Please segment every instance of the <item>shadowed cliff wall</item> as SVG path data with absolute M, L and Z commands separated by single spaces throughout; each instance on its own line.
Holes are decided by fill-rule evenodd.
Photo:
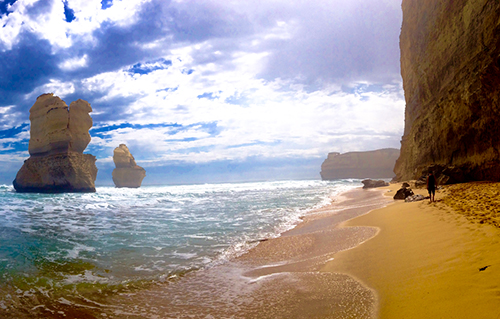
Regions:
M 453 175 L 451 180 L 458 182 L 470 180 L 500 180 L 500 124 L 499 102 L 500 86 L 500 1 L 494 0 L 402 0 L 403 21 L 400 39 L 401 57 L 401 69 L 406 102 L 404 135 L 401 144 L 401 153 L 394 169 L 397 180 L 417 179 L 432 165 L 447 174 Z

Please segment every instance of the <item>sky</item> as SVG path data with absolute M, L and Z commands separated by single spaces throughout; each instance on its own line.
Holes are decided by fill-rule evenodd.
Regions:
M 81 98 L 92 105 L 91 141 L 85 152 L 96 156 L 98 171 L 96 185 L 112 185 L 113 151 L 121 143 L 126 144 L 139 165 L 147 170 L 143 184 L 174 184 L 320 178 L 321 164 L 329 152 L 364 151 L 390 147 L 399 148 L 404 125 L 404 96 L 400 71 L 399 36 L 402 21 L 401 0 L 216 0 L 0 0 L 0 183 L 11 184 L 22 164 L 29 156 L 29 110 L 40 94 L 53 93 L 68 104 Z

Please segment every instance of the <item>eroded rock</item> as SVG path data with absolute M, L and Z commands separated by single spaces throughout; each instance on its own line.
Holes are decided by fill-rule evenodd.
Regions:
M 440 182 L 448 184 L 473 180 L 485 180 L 500 181 L 500 127 L 498 123 L 500 119 L 500 28 L 500 1 L 474 0 L 440 0 L 402 0 L 403 20 L 400 39 L 401 57 L 401 70 L 406 101 L 404 133 L 401 144 L 401 153 L 394 170 L 398 181 L 417 179 L 433 165 L 441 167 L 442 178 Z
M 410 196 L 413 196 L 414 194 L 414 193 L 411 189 L 406 187 L 402 187 L 402 188 L 398 190 L 396 194 L 395 194 L 393 198 L 399 200 L 403 200 Z
M 95 181 L 97 174 L 97 168 L 95 164 L 96 158 L 90 154 L 84 154 L 73 152 L 66 152 L 68 153 L 53 154 L 45 156 L 33 156 L 26 160 L 17 174 L 16 178 L 13 182 L 14 189 L 19 192 L 61 193 L 64 192 L 95 192 Z
M 364 189 L 369 188 L 375 188 L 380 187 L 389 186 L 389 183 L 382 180 L 376 180 L 366 179 L 362 181 L 362 182 L 364 186 L 363 187 Z
M 125 144 L 120 144 L 119 147 L 115 148 L 113 158 L 116 167 L 112 173 L 112 177 L 116 187 L 122 187 L 137 188 L 141 186 L 143 180 L 146 175 L 145 169 L 137 165 L 134 158 Z
M 92 120 L 89 114 L 92 110 L 88 102 L 81 100 L 71 103 L 70 107 L 60 98 L 50 93 L 39 96 L 30 110 L 30 137 L 29 148 L 30 158 L 26 160 L 13 181 L 13 185 L 18 192 L 41 192 L 48 193 L 71 192 L 95 192 L 95 181 L 97 174 L 97 169 L 95 165 L 96 158 L 92 155 L 82 153 L 90 141 L 89 129 L 92 125 Z

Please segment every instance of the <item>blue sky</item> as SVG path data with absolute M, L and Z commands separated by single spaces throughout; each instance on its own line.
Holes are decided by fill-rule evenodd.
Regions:
M 389 147 L 399 148 L 404 124 L 404 98 L 399 66 L 399 35 L 401 24 L 400 0 L 325 0 L 321 1 L 293 0 L 239 1 L 125 0 L 0 0 L 0 166 L 0 183 L 11 183 L 28 154 L 29 128 L 29 109 L 42 93 L 54 93 L 68 104 L 80 98 L 91 103 L 94 125 L 90 132 L 93 138 L 85 152 L 96 156 L 98 171 L 97 185 L 111 184 L 112 159 L 113 149 L 124 142 L 147 174 L 144 184 L 226 182 L 232 181 L 319 178 L 320 165 L 329 152 L 361 151 Z

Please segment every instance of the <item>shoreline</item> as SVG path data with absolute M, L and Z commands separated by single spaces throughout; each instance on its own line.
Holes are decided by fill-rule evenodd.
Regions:
M 338 253 L 320 270 L 329 273 L 343 273 L 351 276 L 376 291 L 379 299 L 377 313 L 377 318 L 500 318 L 500 285 L 497 280 L 500 276 L 500 230 L 497 225 L 499 213 L 489 215 L 484 212 L 499 210 L 497 197 L 500 187 L 500 183 L 481 184 L 477 183 L 448 186 L 436 194 L 437 202 L 429 204 L 428 200 L 407 203 L 400 201 L 343 223 L 342 227 L 376 227 L 380 229 L 377 235 L 361 245 Z M 483 201 L 483 208 L 473 209 L 474 198 Z M 426 190 L 414 189 L 415 193 L 426 195 Z M 385 189 L 397 190 L 400 184 L 393 185 Z M 491 202 L 484 203 L 484 198 L 491 198 Z
M 334 196 L 330 204 L 308 211 L 295 227 L 282 233 L 279 237 L 262 240 L 247 252 L 224 263 L 187 273 L 177 279 L 154 283 L 146 288 L 132 289 L 110 294 L 98 301 L 87 300 L 65 313 L 77 315 L 89 314 L 89 318 L 330 318 L 500 318 L 500 236 L 500 212 L 491 208 L 500 208 L 500 183 L 470 183 L 443 187 L 436 195 L 437 202 L 430 204 L 427 200 L 408 203 L 391 199 L 400 184 L 392 184 L 388 187 L 369 189 L 355 188 Z M 416 194 L 425 194 L 426 190 L 414 189 Z M 50 318 L 60 318 L 54 312 Z
M 121 295 L 110 299 L 108 304 L 124 306 L 107 313 L 111 316 L 183 317 L 204 318 L 211 317 L 260 318 L 374 318 L 377 301 L 374 291 L 346 274 L 336 273 L 327 273 L 319 270 L 338 252 L 357 246 L 376 235 L 377 230 L 371 227 L 338 227 L 343 221 L 367 214 L 374 209 L 386 206 L 390 202 L 379 189 L 363 189 L 361 187 L 339 194 L 337 200 L 328 205 L 307 213 L 296 227 L 285 232 L 279 237 L 262 241 L 246 253 L 225 264 L 192 273 L 175 282 L 171 282 L 143 291 Z

